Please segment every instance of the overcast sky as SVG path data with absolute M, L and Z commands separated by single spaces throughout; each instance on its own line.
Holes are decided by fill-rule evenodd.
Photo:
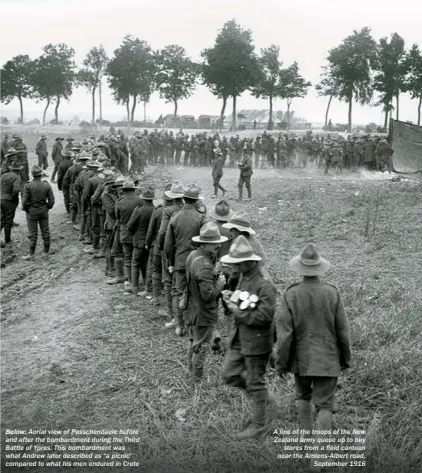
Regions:
M 294 0 L 287 2 L 280 0 L 154 0 L 0 0 L 0 9 L 2 21 L 0 40 L 0 64 L 19 54 L 27 54 L 34 59 L 42 53 L 41 48 L 48 43 L 66 43 L 76 50 L 75 60 L 79 66 L 92 45 L 103 44 L 110 57 L 127 33 L 149 42 L 153 49 L 161 48 L 168 44 L 179 44 L 186 48 L 189 55 L 198 60 L 202 49 L 213 46 L 217 32 L 225 22 L 233 18 L 243 27 L 252 30 L 256 51 L 275 43 L 280 46 L 281 58 L 286 66 L 297 60 L 303 77 L 315 84 L 319 81 L 319 75 L 329 49 L 336 46 L 355 29 L 369 26 L 375 39 L 397 32 L 404 38 L 407 48 L 417 42 L 422 48 L 422 0 L 354 0 L 350 2 L 339 0 Z M 179 102 L 179 115 L 220 114 L 221 103 L 204 87 L 200 87 L 191 98 Z M 318 97 L 312 87 L 306 98 L 293 100 L 292 110 L 309 121 L 323 122 L 327 99 Z M 75 114 L 89 120 L 91 107 L 90 97 L 86 89 L 76 89 L 69 103 L 62 102 L 59 113 L 61 118 L 68 118 Z M 354 104 L 353 123 L 383 123 L 382 107 L 362 107 Z M 105 85 L 103 97 L 103 118 L 112 120 L 125 118 L 125 108 L 113 102 L 109 89 Z M 400 119 L 414 121 L 417 117 L 417 101 L 403 95 L 400 106 Z M 155 119 L 161 114 L 172 113 L 173 107 L 154 95 L 147 109 L 147 115 Z M 255 99 L 245 92 L 238 100 L 238 109 L 268 109 L 268 101 Z M 333 101 L 330 117 L 334 123 L 347 123 L 347 104 Z M 26 119 L 41 116 L 43 105 L 25 99 L 24 108 Z M 18 112 L 18 102 L 13 102 L 7 106 L 2 105 L 2 112 Z M 274 110 L 286 110 L 285 102 L 276 100 Z M 143 119 L 143 111 L 140 105 L 135 118 Z M 53 119 L 53 108 L 50 109 L 48 119 Z

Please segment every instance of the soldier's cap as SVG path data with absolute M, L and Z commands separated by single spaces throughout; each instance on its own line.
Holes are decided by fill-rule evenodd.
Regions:
M 153 187 L 152 186 L 148 186 L 143 192 L 142 195 L 142 199 L 145 200 L 151 201 L 155 199 L 155 191 Z
M 89 156 L 85 155 L 81 155 L 76 158 L 80 161 L 88 161 L 92 158 Z
M 233 216 L 233 213 L 227 201 L 223 200 L 222 200 L 216 204 L 214 209 L 211 213 L 211 217 L 218 221 L 229 222 Z
M 128 179 L 129 180 L 124 181 L 122 188 L 122 190 L 131 191 L 135 191 L 135 189 L 137 189 L 134 182 L 133 181 Z
M 252 246 L 244 235 L 239 235 L 233 242 L 230 247 L 229 253 L 221 257 L 220 260 L 221 263 L 232 264 L 237 264 L 248 261 L 261 261 L 262 259 L 260 256 L 255 254 Z
M 123 177 L 118 177 L 113 184 L 110 185 L 113 187 L 122 187 L 125 181 Z
M 331 265 L 328 261 L 320 256 L 317 250 L 315 245 L 309 242 L 300 254 L 294 257 L 290 260 L 289 265 L 292 270 L 300 275 L 305 276 L 317 276 L 327 272 Z
M 99 148 L 103 147 L 105 148 L 109 146 L 103 141 L 99 141 L 97 144 L 98 149 Z
M 183 194 L 183 198 L 188 198 L 194 200 L 204 199 L 204 197 L 200 195 L 201 189 L 195 184 L 191 184 L 186 188 Z
M 106 177 L 106 179 L 104 183 L 105 186 L 111 186 L 115 185 L 116 181 L 113 177 Z
M 72 137 L 68 137 L 67 136 L 66 141 L 71 142 L 69 141 L 74 141 L 74 138 Z
M 94 161 L 90 161 L 86 163 L 86 165 L 88 168 L 95 169 L 99 170 L 101 167 L 102 166 L 98 163 Z
M 46 134 L 42 134 L 41 137 L 41 139 L 46 139 L 47 137 L 47 135 Z
M 243 214 L 234 215 L 231 220 L 227 223 L 223 224 L 223 227 L 228 229 L 232 229 L 232 228 L 236 229 L 241 232 L 246 232 L 250 234 L 251 235 L 255 235 L 256 233 L 252 228 L 247 216 L 245 213 L 241 213 Z
M 199 236 L 192 237 L 192 241 L 199 243 L 213 244 L 217 244 L 222 243 L 227 241 L 229 239 L 226 237 L 221 235 L 218 227 L 215 222 L 211 221 L 206 223 L 201 227 Z
M 19 171 L 23 169 L 23 166 L 19 165 L 18 163 L 12 162 L 9 166 L 9 170 L 15 171 Z
M 39 166 L 35 165 L 34 165 L 31 172 L 34 177 L 39 176 L 41 176 L 43 173 L 42 169 Z
M 56 137 L 55 141 L 62 141 L 65 139 L 62 137 Z
M 170 199 L 178 199 L 182 198 L 184 193 L 185 189 L 182 184 L 178 181 L 176 181 L 171 185 L 171 189 L 165 191 L 165 195 Z
M 163 196 L 163 200 L 167 201 L 171 201 L 174 200 L 170 197 L 168 197 L 167 192 L 169 192 L 171 189 L 172 185 L 173 184 L 169 183 L 165 185 Z
M 5 156 L 6 158 L 10 156 L 12 156 L 18 154 L 18 151 L 17 150 L 13 148 L 9 148 Z
M 104 169 L 103 172 L 103 174 L 107 177 L 111 177 L 111 175 L 114 179 L 114 172 L 112 170 L 108 169 Z
M 14 140 L 18 141 L 22 141 L 22 137 L 18 135 L 14 135 L 13 138 Z

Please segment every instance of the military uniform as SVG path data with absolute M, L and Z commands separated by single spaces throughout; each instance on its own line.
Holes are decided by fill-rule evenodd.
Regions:
M 63 192 L 64 201 L 65 209 L 69 217 L 71 212 L 70 203 L 70 184 L 69 180 L 65 180 L 66 172 L 72 167 L 73 163 L 72 158 L 64 155 L 64 159 L 60 163 L 58 168 L 58 172 L 57 179 L 58 190 Z
M 238 183 L 239 193 L 239 200 L 242 200 L 243 196 L 243 184 L 247 188 L 248 196 L 249 200 L 252 196 L 251 183 L 251 178 L 253 173 L 252 166 L 252 160 L 249 156 L 245 155 L 242 160 L 242 161 L 238 166 L 240 170 L 240 175 Z
M 0 182 L 0 190 L 1 194 L 0 201 L 0 212 L 1 230 L 5 229 L 5 242 L 6 244 L 11 242 L 11 232 L 15 215 L 16 209 L 19 203 L 19 195 L 22 189 L 22 181 L 18 171 L 11 171 L 2 174 Z
M 63 149 L 63 145 L 61 140 L 56 139 L 52 149 L 52 157 L 54 164 L 54 168 L 51 180 L 53 183 L 58 172 L 60 164 L 63 158 L 63 154 L 62 153 Z
M 40 139 L 37 144 L 36 147 L 35 151 L 38 158 L 38 166 L 44 170 L 48 169 L 48 153 L 46 139 Z

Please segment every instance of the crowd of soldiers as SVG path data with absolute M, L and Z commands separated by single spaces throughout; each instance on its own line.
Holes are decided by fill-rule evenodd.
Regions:
M 229 336 L 226 342 L 228 349 L 222 372 L 224 382 L 245 392 L 252 402 L 252 420 L 248 428 L 237 436 L 242 439 L 257 438 L 264 433 L 268 419 L 268 409 L 273 401 L 269 398 L 265 375 L 272 356 L 273 364 L 282 380 L 288 371 L 294 373 L 300 426 L 309 437 L 313 426 L 311 400 L 317 408 L 316 428 L 317 436 L 330 429 L 337 379 L 341 370 L 350 367 L 349 329 L 338 289 L 318 279 L 330 266 L 313 245 L 308 245 L 301 254 L 291 260 L 291 269 L 303 277 L 303 281 L 286 289 L 279 313 L 276 318 L 276 288 L 266 267 L 267 257 L 246 214 L 235 214 L 226 200 L 220 200 L 210 212 L 204 204 L 200 188 L 194 184 L 185 186 L 179 182 L 168 183 L 160 193 L 150 185 L 141 185 L 143 179 L 128 175 L 128 152 L 135 172 L 142 172 L 142 160 L 137 161 L 137 156 L 151 156 L 146 145 L 148 137 L 138 136 L 123 145 L 113 139 L 107 140 L 126 151 L 115 156 L 105 141 L 84 140 L 79 145 L 69 138 L 65 148 L 60 137 L 55 140 L 56 151 L 60 149 L 60 161 L 56 162 L 57 186 L 63 194 L 66 215 L 80 242 L 85 246 L 84 253 L 105 262 L 104 269 L 108 285 L 122 286 L 122 290 L 148 302 L 166 320 L 163 328 L 174 329 L 177 336 L 187 336 L 187 373 L 194 386 L 203 381 L 206 356 L 211 349 L 221 350 L 220 323 L 227 323 Z M 33 181 L 28 182 L 28 174 L 19 155 L 21 149 L 8 148 L 5 153 L 1 180 L 17 207 L 16 199 L 23 187 L 22 205 L 26 212 L 31 240 L 30 253 L 25 259 L 34 259 L 37 225 L 48 225 L 48 211 L 54 206 L 54 196 L 50 184 L 40 178 L 48 165 L 44 135 L 35 148 L 40 162 L 32 168 Z M 250 178 L 251 156 L 244 152 L 239 164 L 242 185 Z M 213 155 L 222 161 L 224 147 L 214 141 Z M 41 228 L 44 240 L 44 252 L 48 257 L 49 245 L 46 229 Z M 316 324 L 325 329 L 315 333 L 312 327 Z M 314 460 L 310 470 L 321 471 Z M 155 199 L 162 199 L 163 204 L 155 205 Z M 2 189 L 2 216 L 5 196 Z M 21 180 L 20 173 L 26 173 L 26 180 Z M 305 348 L 300 340 L 307 340 Z M 293 351 L 297 359 L 291 360 Z

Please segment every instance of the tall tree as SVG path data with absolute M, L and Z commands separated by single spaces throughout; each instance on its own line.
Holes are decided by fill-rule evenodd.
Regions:
M 23 123 L 24 114 L 23 113 L 23 99 L 32 97 L 31 80 L 31 75 L 33 68 L 33 63 L 28 55 L 18 55 L 5 63 L 0 72 L 1 78 L 1 101 L 6 104 L 9 104 L 13 99 L 18 99 L 20 106 L 20 122 Z
M 296 61 L 292 65 L 287 68 L 280 71 L 280 96 L 287 100 L 287 120 L 288 128 L 290 128 L 290 109 L 292 102 L 294 98 L 302 98 L 306 96 L 308 88 L 312 85 L 311 82 L 306 81 L 299 73 L 299 67 Z
M 418 99 L 418 107 L 417 124 L 421 126 L 421 117 L 422 95 L 422 53 L 417 44 L 413 44 L 412 48 L 407 52 L 406 62 L 409 73 L 406 84 L 406 90 L 411 94 L 412 99 Z
M 157 84 L 160 95 L 165 101 L 174 103 L 174 118 L 176 118 L 178 109 L 178 103 L 181 99 L 189 97 L 193 92 L 196 86 L 199 70 L 199 66 L 188 57 L 184 48 L 178 45 L 168 45 L 156 55 L 158 68 L 157 77 Z
M 352 124 L 352 110 L 353 100 L 363 105 L 370 102 L 373 94 L 371 69 L 375 65 L 376 57 L 377 45 L 372 37 L 370 28 L 365 27 L 359 31 L 355 31 L 349 36 L 338 46 L 329 51 L 328 59 L 329 67 L 337 81 L 339 87 L 338 98 L 348 103 L 348 131 L 351 132 Z
M 389 42 L 387 38 L 380 38 L 377 50 L 377 55 L 374 67 L 377 72 L 374 78 L 374 89 L 380 93 L 380 98 L 376 105 L 383 105 L 383 109 L 385 113 L 384 129 L 387 129 L 388 121 L 388 116 L 393 108 L 393 98 L 396 97 L 396 117 L 398 120 L 399 114 L 399 98 L 400 92 L 404 91 L 407 69 L 405 46 L 403 38 L 396 33 L 393 33 Z
M 328 124 L 329 111 L 333 98 L 338 97 L 339 92 L 339 88 L 337 83 L 336 78 L 333 74 L 332 70 L 327 66 L 323 66 L 323 71 L 321 75 L 321 81 L 314 87 L 318 91 L 318 95 L 322 97 L 328 97 L 329 99 L 327 105 L 325 116 L 325 128 L 327 128 Z
M 54 99 L 56 103 L 55 112 L 55 122 L 58 123 L 58 111 L 60 104 L 62 98 L 68 100 L 71 96 L 75 78 L 74 50 L 65 44 L 61 43 L 57 45 L 48 44 L 43 49 L 43 54 L 35 61 L 34 70 L 32 77 L 32 83 L 36 97 L 40 100 L 46 100 L 47 102 L 43 115 L 43 123 L 44 125 L 47 109 Z
M 269 100 L 269 116 L 268 129 L 273 130 L 273 100 L 278 97 L 282 97 L 283 91 L 281 85 L 281 68 L 282 64 L 279 59 L 280 47 L 273 45 L 269 47 L 261 50 L 261 55 L 258 59 L 258 73 L 256 85 L 251 89 L 253 95 L 258 98 L 264 98 Z
M 218 34 L 213 48 L 206 49 L 201 53 L 204 60 L 202 68 L 204 83 L 211 89 L 212 93 L 223 99 L 223 107 L 221 113 L 221 119 L 224 115 L 227 97 L 233 97 L 232 129 L 236 130 L 236 99 L 246 90 L 256 85 L 258 74 L 258 63 L 254 52 L 255 48 L 252 42 L 252 32 L 249 30 L 245 30 L 237 24 L 234 19 L 225 23 L 222 29 Z
M 155 87 L 156 66 L 155 57 L 148 43 L 137 38 L 127 35 L 118 49 L 114 51 L 114 56 L 108 64 L 107 70 L 109 86 L 113 91 L 113 96 L 117 103 L 122 103 L 126 106 L 128 115 L 128 121 L 134 122 L 136 106 L 139 101 L 143 101 L 144 104 L 148 103 Z M 130 109 L 130 100 L 132 100 L 132 106 Z
M 100 85 L 102 78 L 105 73 L 108 60 L 106 52 L 102 45 L 98 47 L 93 47 L 88 53 L 83 63 L 85 67 L 79 70 L 77 74 L 77 83 L 87 88 L 92 96 L 92 124 L 95 125 L 95 119 L 96 109 L 95 98 L 96 92 Z

